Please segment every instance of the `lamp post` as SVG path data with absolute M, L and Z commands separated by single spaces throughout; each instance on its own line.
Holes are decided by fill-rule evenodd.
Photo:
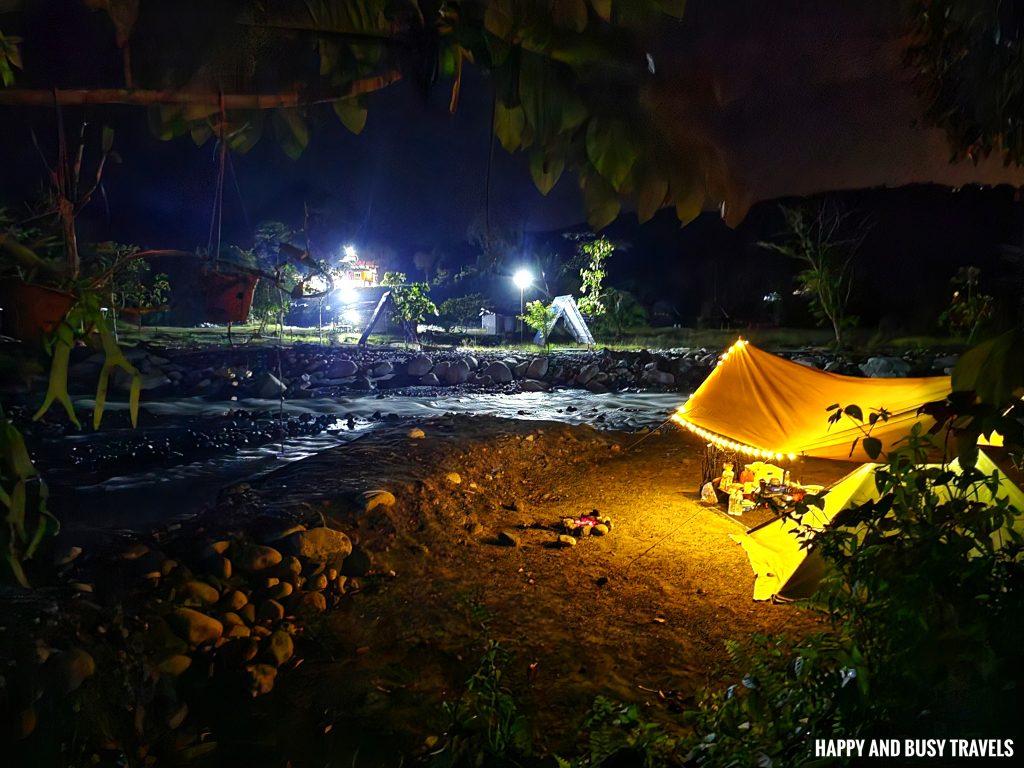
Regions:
M 523 327 L 524 323 L 522 316 L 524 313 L 524 293 L 526 289 L 532 285 L 533 277 L 532 273 L 526 269 L 519 269 L 513 276 L 513 281 L 520 291 L 520 316 L 519 320 L 520 330 L 520 343 L 523 344 Z

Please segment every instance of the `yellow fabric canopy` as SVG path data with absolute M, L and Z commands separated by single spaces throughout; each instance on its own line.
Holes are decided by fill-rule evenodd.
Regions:
M 872 409 L 886 409 L 890 415 L 887 423 L 877 423 L 871 434 L 881 440 L 884 451 L 906 436 L 916 420 L 930 427 L 931 420 L 917 415 L 916 410 L 924 403 L 944 399 L 952 389 L 949 376 L 918 378 L 858 378 L 823 372 L 767 353 L 740 339 L 725 353 L 716 368 L 673 417 L 676 422 L 721 447 L 764 458 L 780 459 L 799 455 L 860 462 L 869 460 L 859 444 L 851 457 L 853 442 L 864 435 L 848 417 L 830 427 L 826 410 L 832 404 L 861 406 L 866 420 Z
M 813 593 L 825 571 L 825 562 L 813 549 L 804 547 L 800 533 L 810 536 L 826 528 L 841 510 L 878 499 L 879 493 L 875 481 L 876 464 L 865 464 L 831 486 L 826 494 L 822 508 L 811 506 L 798 521 L 784 517 L 771 520 L 743 534 L 730 536 L 746 550 L 755 576 L 753 600 L 771 600 L 782 602 L 809 597 Z M 975 468 L 990 476 L 999 471 L 1000 482 L 994 495 L 985 482 L 974 484 L 967 494 L 968 498 L 986 503 L 1004 496 L 1014 509 L 1024 513 L 1024 491 L 1006 475 L 986 452 L 981 451 Z M 1001 547 L 1010 539 L 1002 528 L 992 533 L 994 543 Z M 1012 527 L 1019 533 L 1024 533 L 1024 517 L 1018 516 L 1012 522 Z M 960 473 L 959 461 L 955 460 L 948 467 L 955 472 Z M 942 488 L 935 488 L 936 493 L 942 494 Z

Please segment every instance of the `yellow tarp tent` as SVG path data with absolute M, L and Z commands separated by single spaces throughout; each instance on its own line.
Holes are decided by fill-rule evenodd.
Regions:
M 807 597 L 812 594 L 825 570 L 825 564 L 815 552 L 802 547 L 798 532 L 809 527 L 812 533 L 824 529 L 841 510 L 879 498 L 874 475 L 878 465 L 865 464 L 833 485 L 826 494 L 823 508 L 812 507 L 800 520 L 777 519 L 770 521 L 743 534 L 730 536 L 745 549 L 755 575 L 754 600 L 788 601 Z M 1003 473 L 997 497 L 1007 497 L 1011 506 L 1024 513 L 1024 492 Z M 983 451 L 979 453 L 977 468 L 989 476 L 998 469 L 990 456 Z M 980 501 L 992 500 L 992 496 L 984 485 L 980 483 L 970 490 L 973 497 Z M 1014 528 L 1024 533 L 1024 518 L 1018 517 Z M 955 461 L 950 464 L 952 470 L 959 471 L 959 464 Z M 997 530 L 993 535 L 998 539 L 1002 534 Z
M 854 440 L 863 435 L 848 418 L 830 427 L 826 410 L 832 404 L 861 406 L 866 418 L 871 409 L 885 408 L 891 415 L 886 423 L 877 423 L 871 435 L 880 439 L 885 451 L 907 434 L 914 421 L 932 422 L 915 414 L 923 403 L 944 399 L 951 390 L 950 377 L 904 378 L 858 378 L 823 372 L 774 356 L 740 339 L 725 353 L 715 369 L 673 417 L 676 422 L 721 447 L 761 458 L 779 459 L 801 455 L 838 460 L 864 461 L 868 459 L 860 447 L 850 456 Z

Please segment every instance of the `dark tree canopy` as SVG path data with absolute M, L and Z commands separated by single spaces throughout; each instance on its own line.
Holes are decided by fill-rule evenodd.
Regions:
M 926 119 L 945 131 L 950 143 L 953 161 L 970 159 L 976 162 L 994 153 L 1001 156 L 1006 164 L 1024 165 L 1024 3 L 995 0 L 917 0 L 914 9 L 914 42 L 908 50 L 908 63 L 918 71 L 918 81 L 928 102 Z
M 590 223 L 601 228 L 616 218 L 624 201 L 631 200 L 643 222 L 664 206 L 673 206 L 682 222 L 694 218 L 708 202 L 721 200 L 721 179 L 707 159 L 675 148 L 651 113 L 650 92 L 657 77 L 645 43 L 657 25 L 682 16 L 686 0 L 328 0 L 230 0 L 223 2 L 167 0 L 82 0 L 84 6 L 109 18 L 106 36 L 82 34 L 81 48 L 106 67 L 96 67 L 96 78 L 83 85 L 68 72 L 36 73 L 29 67 L 7 91 L 0 89 L 0 105 L 125 103 L 149 106 L 153 131 L 163 140 L 189 135 L 198 146 L 215 139 L 234 151 L 245 152 L 270 130 L 290 157 L 300 156 L 310 140 L 310 112 L 327 104 L 352 133 L 362 132 L 373 93 L 402 78 L 427 89 L 443 81 L 450 90 L 450 109 L 457 109 L 464 65 L 480 67 L 493 85 L 493 133 L 508 152 L 525 152 L 537 190 L 546 195 L 568 168 L 577 175 Z M 20 14 L 0 14 L 0 29 L 31 36 L 31 9 L 28 3 Z M 81 5 L 73 4 L 67 14 L 85 13 Z

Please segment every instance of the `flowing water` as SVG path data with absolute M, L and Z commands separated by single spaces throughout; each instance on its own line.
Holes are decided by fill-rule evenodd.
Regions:
M 590 425 L 602 429 L 630 431 L 660 426 L 686 397 L 676 393 L 649 393 L 627 392 L 598 395 L 576 389 L 543 393 L 430 393 L 427 397 L 414 394 L 286 401 L 247 399 L 222 403 L 193 398 L 143 403 L 141 423 L 145 425 L 147 414 L 167 420 L 196 421 L 221 417 L 231 411 L 284 413 L 287 417 L 317 416 L 337 417 L 324 432 L 313 436 L 295 437 L 229 452 L 210 458 L 100 479 L 69 469 L 55 473 L 53 505 L 67 529 L 81 532 L 142 528 L 195 514 L 224 486 L 268 473 L 283 465 L 348 442 L 368 432 L 390 415 L 415 421 L 449 413 L 488 415 L 513 419 L 548 420 Z M 69 447 L 105 437 L 92 433 L 63 438 Z M 132 432 L 133 439 L 146 438 L 147 427 Z M 107 403 L 108 410 L 124 409 L 124 404 Z M 83 399 L 77 405 L 90 409 L 93 402 Z

